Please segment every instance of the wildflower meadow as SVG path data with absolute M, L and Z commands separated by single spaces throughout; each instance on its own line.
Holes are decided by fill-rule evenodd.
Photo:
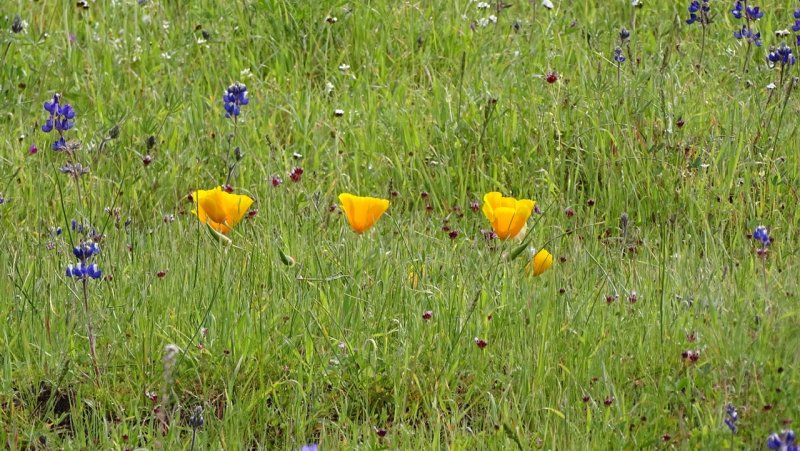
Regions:
M 3 0 L 0 5 L 0 288 L 0 447 L 6 449 L 360 450 L 385 449 L 521 450 L 540 449 L 799 449 L 793 430 L 800 428 L 800 299 L 799 295 L 800 97 L 800 0 L 698 0 L 338 1 L 250 0 Z

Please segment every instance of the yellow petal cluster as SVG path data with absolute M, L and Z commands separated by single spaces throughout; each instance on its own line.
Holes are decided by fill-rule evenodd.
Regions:
M 543 249 L 536 253 L 533 259 L 526 267 L 527 272 L 534 276 L 538 276 L 545 272 L 552 266 L 553 262 L 553 256 L 550 252 L 545 249 Z
M 345 214 L 352 230 L 357 233 L 363 233 L 371 228 L 389 207 L 389 201 L 385 199 L 356 196 L 349 193 L 340 193 L 339 198 L 341 203 L 341 207 Z
M 512 197 L 504 197 L 500 192 L 490 192 L 485 195 L 482 210 L 484 214 L 489 221 L 497 237 L 503 240 L 516 237 L 525 228 L 528 219 L 533 211 L 535 204 L 534 200 L 524 199 L 518 200 Z
M 201 222 L 208 225 L 218 232 L 227 235 L 237 223 L 238 224 L 253 204 L 253 199 L 245 195 L 232 194 L 225 191 L 219 186 L 211 190 L 198 190 L 193 192 L 192 195 L 195 205 L 195 209 L 191 212 L 196 215 Z

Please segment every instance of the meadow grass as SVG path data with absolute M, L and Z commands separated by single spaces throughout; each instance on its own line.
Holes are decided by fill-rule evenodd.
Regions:
M 203 406 L 205 424 L 196 431 L 196 449 L 295 449 L 312 442 L 324 449 L 518 449 L 763 448 L 768 435 L 799 421 L 798 184 L 800 180 L 794 67 L 783 74 L 766 64 L 767 47 L 781 42 L 772 34 L 792 22 L 789 2 L 765 1 L 758 27 L 764 41 L 743 71 L 746 46 L 731 37 L 737 26 L 727 1 L 711 2 L 715 21 L 708 26 L 701 64 L 701 28 L 687 25 L 684 2 L 556 2 L 554 11 L 522 0 L 499 12 L 468 1 L 172 1 L 94 0 L 87 10 L 62 0 L 5 0 L 0 7 L 0 149 L 0 241 L 0 301 L 1 439 L 6 448 L 190 449 L 192 409 Z M 530 257 L 507 259 L 518 243 L 484 239 L 487 219 L 470 207 L 491 190 L 536 200 L 543 213 L 529 221 L 531 246 L 550 249 L 557 261 L 547 273 L 533 279 L 523 271 Z M 254 197 L 258 213 L 233 229 L 230 246 L 217 241 L 193 215 L 189 192 L 224 184 L 235 145 L 245 154 L 230 180 L 237 192 Z M 106 278 L 89 283 L 89 308 L 96 332 L 99 380 L 92 370 L 80 282 L 63 276 L 77 238 L 71 219 L 97 228 L 104 236 L 97 261 Z M 65 154 L 51 151 L 42 104 L 57 92 L 78 111 L 72 137 L 83 142 L 78 158 L 92 170 L 78 182 L 59 172 Z M 390 198 L 392 207 L 371 231 L 356 236 L 335 204 L 341 191 Z M 246 83 L 251 100 L 235 125 L 224 116 L 222 94 L 236 80 Z M 761 258 L 749 235 L 758 224 L 767 225 L 774 242 Z M 619 70 L 612 57 L 623 25 L 632 32 Z M 739 411 L 736 434 L 723 424 L 728 403 Z M 16 13 L 28 24 L 23 33 L 10 32 Z M 299 183 L 287 176 L 294 166 L 305 170 Z M 180 349 L 167 360 L 165 376 L 165 346 Z

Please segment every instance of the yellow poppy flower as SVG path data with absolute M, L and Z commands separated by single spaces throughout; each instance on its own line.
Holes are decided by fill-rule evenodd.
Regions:
M 390 204 L 388 200 L 370 197 L 362 197 L 353 195 L 349 193 L 340 193 L 339 198 L 341 203 L 341 207 L 345 214 L 352 230 L 357 233 L 362 233 L 370 229 L 388 208 Z
M 527 272 L 534 276 L 538 276 L 545 272 L 552 266 L 553 262 L 553 255 L 548 251 L 546 249 L 542 249 L 535 255 L 533 259 L 526 267 Z
M 196 209 L 191 211 L 203 223 L 208 225 L 218 232 L 227 235 L 235 225 L 239 223 L 253 203 L 253 199 L 245 195 L 232 194 L 225 191 L 220 186 L 210 190 L 196 190 L 192 194 Z
M 504 197 L 500 192 L 490 192 L 485 195 L 482 210 L 484 214 L 490 222 L 495 233 L 500 239 L 504 240 L 516 237 L 524 228 L 530 215 L 533 211 L 535 205 L 534 201 L 527 199 L 522 199 L 518 200 L 512 197 Z

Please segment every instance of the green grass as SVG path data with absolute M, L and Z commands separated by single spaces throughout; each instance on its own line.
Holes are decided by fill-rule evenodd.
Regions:
M 767 435 L 798 416 L 800 328 L 797 273 L 800 171 L 797 94 L 780 85 L 769 100 L 766 86 L 781 75 L 766 65 L 766 47 L 780 43 L 773 34 L 794 22 L 785 2 L 764 1 L 765 17 L 756 24 L 765 41 L 743 72 L 745 47 L 733 39 L 729 2 L 712 2 L 716 21 L 709 26 L 703 66 L 698 68 L 701 28 L 685 25 L 686 5 L 651 1 L 635 11 L 628 2 L 559 2 L 551 13 L 522 0 L 497 14 L 497 24 L 471 31 L 470 23 L 488 15 L 469 1 L 171 1 L 97 0 L 85 11 L 61 0 L 10 0 L 0 4 L 0 192 L 6 201 L 0 207 L 0 287 L 1 441 L 6 448 L 117 449 L 131 447 L 189 449 L 192 431 L 187 419 L 196 405 L 204 406 L 205 425 L 197 431 L 197 449 L 297 449 L 312 441 L 324 449 L 519 449 L 763 448 Z M 525 275 L 526 258 L 504 259 L 518 244 L 485 240 L 486 219 L 469 205 L 491 190 L 536 200 L 543 211 L 529 222 L 531 245 L 548 248 L 557 258 L 553 267 L 538 279 Z M 224 183 L 232 145 L 246 153 L 231 181 L 237 191 L 256 198 L 257 215 L 235 227 L 229 247 L 216 242 L 193 215 L 187 193 Z M 105 236 L 97 263 L 112 280 L 90 283 L 89 298 L 101 378 L 93 376 L 80 284 L 63 276 L 77 235 L 69 231 L 71 218 L 96 226 Z M 67 136 L 83 142 L 77 158 L 92 167 L 78 194 L 74 180 L 58 172 L 66 157 L 49 149 L 54 136 L 39 131 L 47 115 L 41 105 L 57 91 L 77 109 L 77 122 Z M 342 214 L 329 209 L 340 191 L 385 197 L 397 190 L 388 213 L 364 236 L 351 233 Z M 251 99 L 235 129 L 222 108 L 222 91 L 237 79 L 247 85 Z M 767 258 L 759 259 L 748 235 L 759 223 L 768 226 L 774 239 Z M 621 25 L 633 32 L 619 78 L 612 58 Z M 164 352 L 169 343 L 180 347 L 170 384 L 164 381 Z M 723 422 L 727 403 L 737 406 L 739 431 L 732 435 Z M 14 14 L 29 22 L 26 33 L 10 33 Z M 305 169 L 299 184 L 287 177 L 294 165 Z M 699 349 L 700 360 L 691 364 L 680 354 Z M 560 73 L 557 84 L 544 82 L 549 70 Z M 452 240 L 442 229 L 445 222 L 460 235 Z M 284 185 L 271 187 L 271 176 L 282 176 Z M 476 336 L 489 342 L 483 351 L 474 344 Z M 297 262 L 283 265 L 281 251 Z M 116 124 L 119 138 L 105 139 Z

